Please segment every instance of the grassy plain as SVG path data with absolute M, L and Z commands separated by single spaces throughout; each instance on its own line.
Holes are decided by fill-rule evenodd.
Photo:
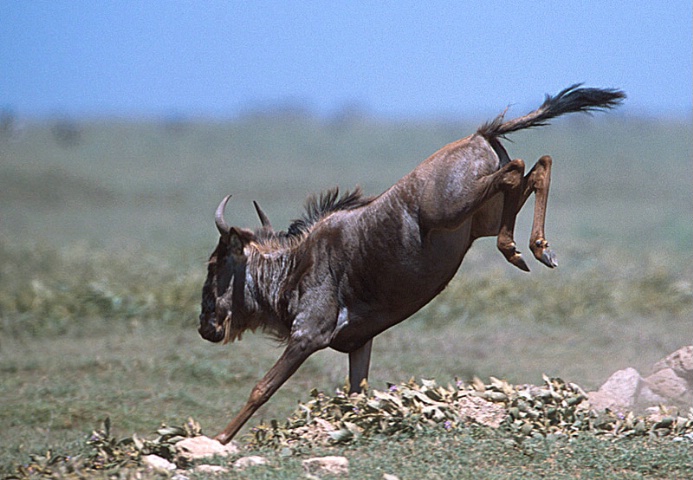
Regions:
M 160 423 L 179 424 L 192 416 L 212 435 L 244 402 L 250 389 L 280 354 L 280 347 L 259 336 L 248 335 L 239 343 L 224 347 L 204 343 L 195 331 L 205 260 L 216 242 L 212 213 L 222 195 L 234 193 L 226 218 L 244 227 L 258 224 L 250 201 L 258 200 L 278 227 L 299 216 L 305 194 L 336 185 L 348 189 L 359 183 L 369 195 L 381 192 L 439 147 L 474 131 L 475 124 L 354 122 L 328 123 L 297 116 L 257 116 L 226 123 L 89 122 L 79 125 L 76 144 L 58 143 L 51 124 L 30 125 L 17 133 L 0 132 L 0 431 L 0 475 L 9 473 L 32 453 L 74 450 L 108 416 L 120 436 L 151 433 Z M 413 318 L 375 339 L 371 379 L 375 389 L 413 378 L 459 379 L 502 377 L 513 383 L 540 383 L 542 372 L 594 389 L 617 369 L 632 366 L 645 373 L 653 362 L 690 341 L 693 312 L 692 136 L 690 123 L 612 117 L 572 117 L 547 128 L 515 134 L 506 145 L 511 155 L 529 163 L 547 152 L 555 158 L 547 231 L 561 266 L 552 272 L 534 262 L 531 275 L 513 270 L 494 249 L 493 240 L 480 240 L 443 294 Z M 493 478 L 593 475 L 608 478 L 691 475 L 691 446 L 662 441 L 613 444 L 589 436 L 571 444 L 518 450 L 491 432 L 473 429 L 454 435 L 434 435 L 399 443 L 386 441 L 335 449 L 351 458 L 353 478 L 381 478 L 387 472 L 406 478 L 486 477 Z M 345 382 L 346 357 L 327 350 L 312 357 L 251 422 L 288 416 L 313 387 L 330 393 Z M 257 478 L 296 478 L 299 459 L 273 456 L 273 467 L 257 470 Z M 528 240 L 531 207 L 520 218 L 516 237 L 521 245 Z

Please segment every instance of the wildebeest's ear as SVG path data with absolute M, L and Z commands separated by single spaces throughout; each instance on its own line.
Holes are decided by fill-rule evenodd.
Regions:
M 243 251 L 245 246 L 253 240 L 254 240 L 255 236 L 253 232 L 246 229 L 235 227 L 231 227 L 225 240 L 229 247 L 232 254 L 238 256 L 242 256 L 244 255 Z

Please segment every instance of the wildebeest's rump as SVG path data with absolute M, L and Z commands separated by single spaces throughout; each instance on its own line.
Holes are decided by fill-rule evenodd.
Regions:
M 587 88 L 574 85 L 553 96 L 548 96 L 536 111 L 507 122 L 502 115 L 480 127 L 476 133 L 441 148 L 380 196 L 364 197 L 358 189 L 340 196 L 337 188 L 307 200 L 305 216 L 280 233 L 274 230 L 266 214 L 255 204 L 263 226 L 255 231 L 228 225 L 223 215 L 229 196 L 221 202 L 214 217 L 221 238 L 209 260 L 208 275 L 203 288 L 199 333 L 207 340 L 228 342 L 240 339 L 243 331 L 261 329 L 286 342 L 283 355 L 253 389 L 245 406 L 216 438 L 226 444 L 261 405 L 288 379 L 313 352 L 329 347 L 348 354 L 350 391 L 358 391 L 369 370 L 372 338 L 410 316 L 438 295 L 455 274 L 465 254 L 477 237 L 496 236 L 498 249 L 510 263 L 523 270 L 529 270 L 513 239 L 515 218 L 532 192 L 537 196 L 529 246 L 535 258 L 552 269 L 558 263 L 544 236 L 544 221 L 553 159 L 543 155 L 526 175 L 523 160 L 511 160 L 500 140 L 511 132 L 546 124 L 551 119 L 566 113 L 613 108 L 626 97 L 619 90 Z

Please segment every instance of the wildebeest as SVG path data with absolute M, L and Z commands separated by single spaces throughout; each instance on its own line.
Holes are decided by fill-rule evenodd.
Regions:
M 266 215 L 257 206 L 263 227 L 253 230 L 229 226 L 223 218 L 228 196 L 219 205 L 214 219 L 221 237 L 208 262 L 208 275 L 203 288 L 199 333 L 211 342 L 239 340 L 243 331 L 261 329 L 286 343 L 282 356 L 253 389 L 245 406 L 216 438 L 226 444 L 262 404 L 315 352 L 328 347 L 349 354 L 349 391 L 358 391 L 368 374 L 373 337 L 412 315 L 442 291 L 454 275 L 475 238 L 496 236 L 498 249 L 510 263 L 523 270 L 529 270 L 513 239 L 515 217 L 531 193 L 537 195 L 529 246 L 534 256 L 547 267 L 556 267 L 556 260 L 543 234 L 552 159 L 543 155 L 525 177 L 523 160 L 512 160 L 499 140 L 511 132 L 541 125 L 562 114 L 614 108 L 624 100 L 624 92 L 612 89 L 582 88 L 578 83 L 546 99 L 538 109 L 517 119 L 505 121 L 503 113 L 471 135 L 441 148 L 380 196 L 364 197 L 359 190 L 339 196 L 337 189 L 309 198 L 304 217 L 292 224 L 286 232 L 274 232 Z

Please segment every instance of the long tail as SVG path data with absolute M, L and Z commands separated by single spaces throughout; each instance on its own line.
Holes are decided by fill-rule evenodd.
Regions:
M 549 120 L 564 114 L 574 112 L 586 112 L 611 109 L 621 104 L 627 95 L 622 91 L 613 89 L 580 88 L 581 84 L 575 84 L 552 96 L 547 95 L 542 105 L 536 110 L 524 116 L 504 122 L 505 112 L 499 115 L 493 120 L 484 124 L 476 132 L 486 138 L 499 137 L 518 130 L 534 127 L 547 125 Z

